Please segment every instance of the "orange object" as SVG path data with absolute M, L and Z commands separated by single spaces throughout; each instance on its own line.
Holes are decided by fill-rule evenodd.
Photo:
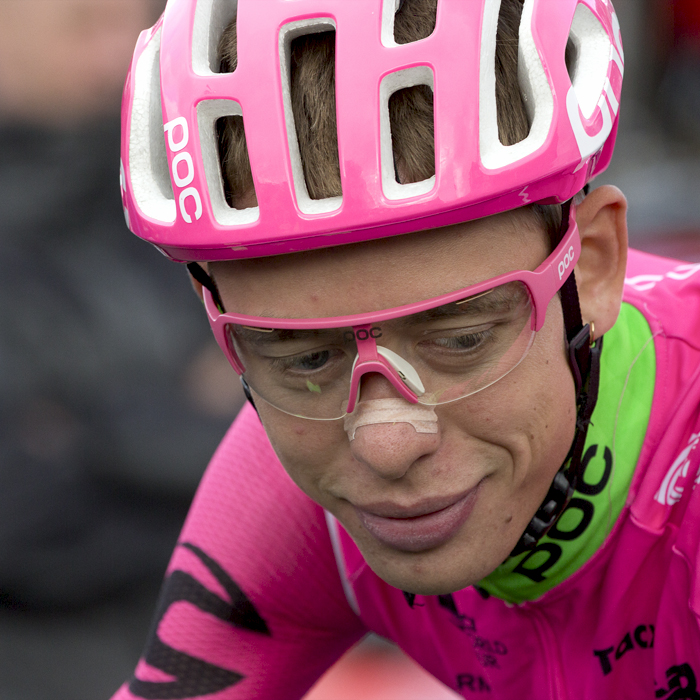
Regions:
M 397 648 L 391 644 L 375 637 L 369 637 L 346 653 L 314 686 L 305 697 L 304 700 L 391 700 L 457 700 L 461 697 L 433 677 Z

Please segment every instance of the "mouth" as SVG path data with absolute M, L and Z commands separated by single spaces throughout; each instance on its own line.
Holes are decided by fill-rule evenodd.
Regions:
M 451 539 L 470 516 L 478 495 L 480 483 L 476 487 L 458 495 L 445 498 L 426 500 L 408 509 L 388 503 L 375 504 L 366 508 L 354 507 L 360 521 L 366 530 L 377 540 L 388 547 L 405 552 L 423 552 L 437 547 Z

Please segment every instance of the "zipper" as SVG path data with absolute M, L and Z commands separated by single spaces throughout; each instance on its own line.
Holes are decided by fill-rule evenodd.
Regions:
M 532 606 L 528 611 L 538 635 L 543 652 L 546 677 L 549 679 L 549 696 L 554 700 L 569 700 L 570 696 L 566 684 L 563 663 L 559 651 L 558 641 L 553 629 L 544 615 Z

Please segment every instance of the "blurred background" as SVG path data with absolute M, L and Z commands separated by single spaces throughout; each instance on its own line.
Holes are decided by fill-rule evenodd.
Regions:
M 0 277 L 0 669 L 0 700 L 106 700 L 132 672 L 144 640 L 162 575 L 202 471 L 242 402 L 237 380 L 218 349 L 182 266 L 173 264 L 126 231 L 119 195 L 119 105 L 124 78 L 139 31 L 153 24 L 164 7 L 164 0 L 0 0 L 0 258 L 4 272 Z
M 212 341 L 205 318 L 182 269 L 130 235 L 124 226 L 118 188 L 119 97 L 138 31 L 152 24 L 162 10 L 164 0 L 0 0 L 0 365 L 0 700 L 106 700 L 133 671 L 147 632 L 161 578 L 196 485 L 209 458 L 243 401 L 234 375 Z M 660 254 L 700 262 L 700 2 L 696 0 L 615 0 L 625 40 L 627 70 L 617 154 L 602 181 L 618 185 L 629 196 L 631 245 Z M 312 700 L 386 700 L 453 697 L 388 645 L 373 638 L 348 654 L 310 693 Z

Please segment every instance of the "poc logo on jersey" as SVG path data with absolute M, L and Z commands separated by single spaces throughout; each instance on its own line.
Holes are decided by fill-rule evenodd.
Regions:
M 176 154 L 171 163 L 171 174 L 174 184 L 181 189 L 178 200 L 179 210 L 184 221 L 189 224 L 193 221 L 192 216 L 188 211 L 188 200 L 192 200 L 190 207 L 193 211 L 194 220 L 200 219 L 203 212 L 202 201 L 199 192 L 192 184 L 195 174 L 194 163 L 191 155 L 186 149 L 189 143 L 189 128 L 187 120 L 181 116 L 164 124 L 164 131 L 167 137 L 166 141 L 171 152 Z
M 561 280 L 566 272 L 570 267 L 574 260 L 575 256 L 575 251 L 572 245 L 569 250 L 559 264 L 558 270 L 559 274 L 559 279 Z

